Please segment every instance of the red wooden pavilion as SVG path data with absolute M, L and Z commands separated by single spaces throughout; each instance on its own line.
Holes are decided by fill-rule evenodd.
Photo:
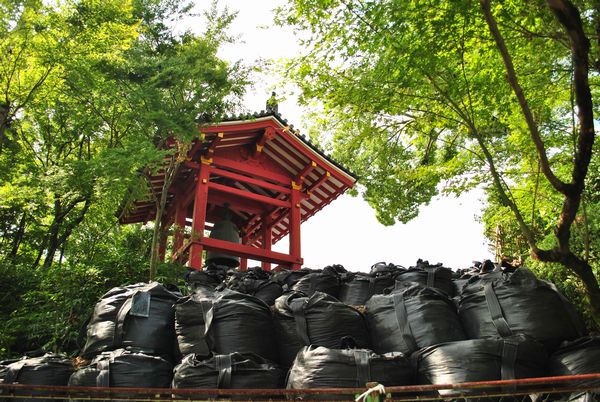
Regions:
M 269 270 L 272 263 L 297 269 L 302 266 L 300 225 L 356 183 L 356 176 L 338 164 L 297 133 L 275 111 L 246 117 L 232 118 L 217 124 L 199 125 L 199 136 L 194 140 L 186 161 L 179 169 L 170 187 L 164 220 L 167 226 L 175 225 L 172 259 L 197 270 L 202 269 L 202 252 L 206 250 L 241 257 L 241 269 L 247 269 L 247 259 L 260 260 L 263 268 Z M 131 200 L 121 213 L 120 220 L 122 224 L 145 222 L 155 219 L 156 205 L 148 198 L 139 200 Z M 223 217 L 223 209 L 227 202 L 233 220 L 240 230 L 241 244 L 208 237 L 205 232 Z M 289 234 L 289 254 L 272 251 L 270 246 Z M 153 191 L 160 193 L 164 183 L 164 173 L 159 172 L 152 180 Z M 167 241 L 163 237 L 161 246 L 163 259 Z

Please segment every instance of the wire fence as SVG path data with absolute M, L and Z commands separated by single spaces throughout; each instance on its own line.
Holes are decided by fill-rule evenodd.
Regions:
M 64 400 L 101 401 L 109 400 L 120 401 L 180 401 L 203 400 L 266 401 L 282 400 L 323 401 L 345 401 L 356 400 L 360 395 L 363 402 L 404 401 L 453 401 L 477 402 L 481 401 L 518 402 L 568 401 L 587 402 L 600 401 L 600 373 L 561 377 L 551 377 L 515 380 L 488 381 L 452 384 L 385 387 L 385 391 L 380 394 L 375 388 L 376 383 L 369 384 L 369 388 L 338 388 L 291 390 L 287 389 L 200 389 L 81 387 L 15 384 L 0 384 L 0 399 L 19 400 Z

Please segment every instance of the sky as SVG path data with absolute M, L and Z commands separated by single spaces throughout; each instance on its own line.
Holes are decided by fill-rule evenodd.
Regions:
M 428 205 L 420 207 L 419 216 L 408 223 L 385 227 L 376 220 L 374 211 L 361 197 L 341 196 L 303 224 L 301 230 L 304 266 L 317 269 L 332 264 L 341 264 L 347 269 L 353 271 L 368 271 L 373 264 L 383 261 L 409 267 L 419 258 L 455 269 L 469 267 L 473 262 L 493 257 L 489 250 L 488 241 L 483 235 L 483 228 L 477 217 L 481 215 L 483 192 L 478 189 L 457 198 L 451 196 L 436 198 Z M 239 11 L 229 33 L 238 36 L 237 44 L 224 46 L 219 53 L 220 57 L 231 62 L 242 61 L 249 64 L 262 60 L 279 60 L 297 56 L 301 50 L 297 42 L 298 36 L 288 27 L 275 26 L 272 9 L 285 3 L 280 0 L 219 0 L 219 7 Z M 251 112 L 264 110 L 266 101 L 273 89 L 287 98 L 279 103 L 279 111 L 294 127 L 306 132 L 304 125 L 303 110 L 298 104 L 292 88 L 281 88 L 286 78 L 267 74 L 254 76 L 255 84 L 244 97 L 244 106 Z M 181 30 L 189 29 L 200 34 L 203 28 L 202 17 L 187 19 L 177 24 Z M 211 0 L 198 0 L 194 11 L 199 12 L 210 7 Z M 283 239 L 272 248 L 276 251 L 287 252 L 287 239 Z

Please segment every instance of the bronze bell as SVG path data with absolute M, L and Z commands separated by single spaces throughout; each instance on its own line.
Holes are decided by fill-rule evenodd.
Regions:
M 225 208 L 224 219 L 214 224 L 209 237 L 215 239 L 227 241 L 240 244 L 239 228 L 231 221 L 231 215 L 227 204 L 225 204 Z M 207 251 L 206 263 L 211 264 L 222 265 L 234 268 L 239 266 L 240 262 L 240 258 L 238 257 L 211 251 Z

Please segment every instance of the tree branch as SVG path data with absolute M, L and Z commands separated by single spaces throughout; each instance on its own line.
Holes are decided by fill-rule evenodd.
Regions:
M 564 253 L 569 251 L 570 228 L 575 218 L 581 202 L 581 195 L 584 189 L 586 177 L 593 150 L 593 144 L 595 138 L 592 95 L 590 90 L 588 77 L 590 41 L 585 34 L 579 12 L 569 0 L 548 0 L 547 3 L 560 24 L 564 27 L 570 40 L 573 68 L 573 82 L 579 125 L 579 129 L 576 150 L 573 164 L 572 179 L 573 191 L 566 195 L 558 223 L 556 235 L 559 241 L 559 247 Z
M 558 191 L 565 195 L 573 191 L 573 186 L 560 180 L 554 173 L 550 167 L 544 142 L 541 137 L 536 123 L 531 110 L 520 85 L 515 71 L 513 62 L 505 43 L 504 39 L 499 30 L 495 19 L 490 8 L 490 0 L 480 0 L 480 4 L 482 9 L 491 34 L 501 55 L 506 69 L 507 79 L 514 93 L 517 98 L 528 127 L 531 137 L 534 143 L 540 159 L 542 171 L 554 188 Z

